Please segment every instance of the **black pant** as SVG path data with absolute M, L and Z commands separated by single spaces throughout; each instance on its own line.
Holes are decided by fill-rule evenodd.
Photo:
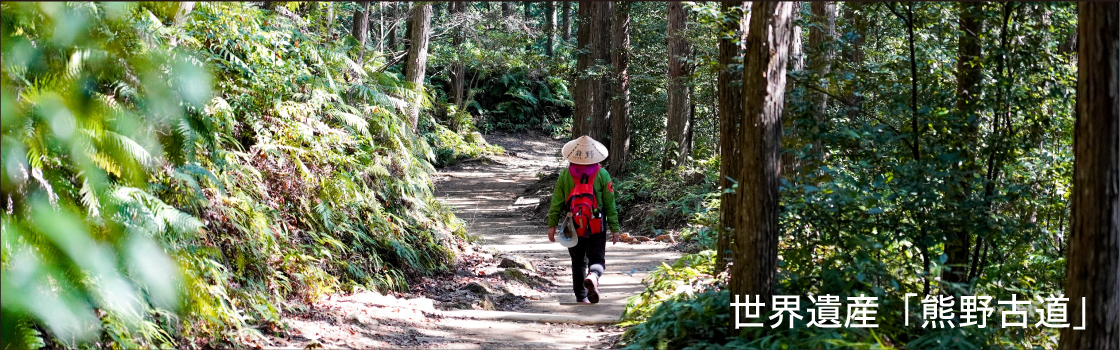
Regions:
M 583 284 L 584 279 L 592 273 L 596 274 L 596 277 L 601 277 L 605 268 L 605 253 L 606 239 L 607 233 L 603 232 L 585 237 L 580 237 L 576 246 L 569 248 L 569 253 L 572 260 L 573 288 L 577 301 L 581 300 L 587 297 L 587 291 Z

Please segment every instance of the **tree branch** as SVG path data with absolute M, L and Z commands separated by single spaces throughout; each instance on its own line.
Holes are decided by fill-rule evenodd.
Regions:
M 884 125 L 893 132 L 899 135 L 905 134 L 888 122 L 877 116 L 868 113 L 858 107 L 845 99 L 821 88 L 812 83 L 795 77 L 789 76 L 788 78 L 797 84 L 801 86 L 817 92 L 822 93 L 843 104 L 851 108 L 855 108 L 855 112 L 861 115 L 875 120 Z M 907 139 L 900 139 L 912 152 L 914 147 Z

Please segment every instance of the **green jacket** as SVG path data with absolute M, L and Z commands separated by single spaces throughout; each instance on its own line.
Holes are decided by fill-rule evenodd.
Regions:
M 601 169 L 597 175 L 593 186 L 599 209 L 604 213 L 611 232 L 620 232 L 617 213 L 615 205 L 615 196 L 612 182 L 609 174 L 606 169 Z M 549 212 L 548 223 L 549 228 L 557 226 L 561 212 L 569 194 L 574 187 L 575 183 L 569 171 L 564 169 L 558 179 L 554 191 Z

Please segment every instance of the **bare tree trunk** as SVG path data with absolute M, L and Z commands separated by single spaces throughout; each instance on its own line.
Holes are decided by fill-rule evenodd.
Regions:
M 333 21 L 334 21 L 333 3 L 327 2 L 319 5 L 323 6 L 320 10 L 322 18 L 318 19 L 316 23 L 321 25 L 319 35 L 321 40 L 330 40 L 331 38 Z
M 959 31 L 957 75 L 957 95 L 956 108 L 960 118 L 964 123 L 964 131 L 953 143 L 963 159 L 962 164 L 953 166 L 960 176 L 950 181 L 950 198 L 957 203 L 964 203 L 969 196 L 969 184 L 973 173 L 978 170 L 971 151 L 975 147 L 979 129 L 979 116 L 977 112 L 980 94 L 981 64 L 981 44 L 978 35 L 982 29 L 982 19 L 983 3 L 962 2 L 958 4 L 960 12 L 958 24 Z M 949 268 L 942 272 L 941 281 L 947 283 L 967 283 L 970 258 L 971 235 L 963 226 L 963 222 L 947 222 L 942 226 L 948 232 L 948 239 L 945 243 L 946 264 Z M 972 214 L 965 212 L 961 212 L 953 217 L 963 218 Z
M 528 29 L 532 27 L 531 24 L 532 17 L 531 16 L 531 8 L 532 2 L 528 1 L 523 1 L 524 15 L 524 19 L 525 27 Z M 529 42 L 526 46 L 526 51 L 531 53 L 534 40 L 531 33 L 526 32 L 529 37 Z
M 405 32 L 403 43 L 405 55 L 403 58 L 404 66 L 402 70 L 407 72 L 410 63 L 411 45 L 414 28 L 412 23 L 413 19 L 412 17 L 416 9 L 408 5 L 406 13 Z
M 504 18 L 508 18 L 512 16 L 513 14 L 513 4 L 514 3 L 506 1 L 508 2 L 502 2 L 502 17 Z
M 590 32 L 592 36 L 591 40 L 592 60 L 593 64 L 601 67 L 595 71 L 611 71 L 611 36 L 612 29 L 611 22 L 613 11 L 612 3 L 608 1 L 594 1 L 592 9 L 593 18 Z M 610 116 L 611 104 L 611 78 L 609 74 L 604 74 L 592 85 L 594 93 L 592 102 L 593 106 L 592 113 L 592 128 L 589 135 L 604 144 L 609 151 L 611 144 L 610 136 L 611 132 Z
M 731 295 L 760 296 L 762 301 L 770 301 L 775 287 L 779 236 L 778 213 L 781 135 L 787 61 L 791 47 L 793 4 L 786 2 L 755 2 L 752 9 L 748 39 L 744 57 L 743 86 L 743 108 L 745 118 L 742 123 L 743 139 L 741 144 L 742 162 L 740 187 L 741 193 L 738 208 L 742 215 L 734 230 L 736 236 L 733 245 L 734 260 L 731 273 L 730 289 Z M 770 307 L 764 307 L 763 315 L 767 315 Z
M 862 67 L 864 58 L 863 47 L 865 44 L 865 39 L 867 27 L 867 21 L 863 12 L 864 7 L 864 3 L 858 2 L 844 2 L 844 16 L 853 28 L 855 33 L 855 37 L 852 42 L 849 50 L 846 55 L 846 59 L 851 63 L 854 70 L 858 70 Z M 854 117 L 861 108 L 862 102 L 862 98 L 855 93 L 857 89 L 850 89 L 851 93 L 845 97 L 848 106 L 847 113 L 848 117 Z
M 614 17 L 612 25 L 611 49 L 611 59 L 617 81 L 611 85 L 613 98 L 611 102 L 611 142 L 609 166 L 608 171 L 617 177 L 625 171 L 629 156 L 629 114 L 630 106 L 629 93 L 630 19 L 631 3 L 627 1 L 619 1 L 614 4 Z
M 461 55 L 463 54 L 462 46 L 464 42 L 464 35 L 462 27 L 460 26 L 454 30 L 452 42 L 452 46 L 458 50 L 460 57 L 451 67 L 451 80 L 452 99 L 455 106 L 461 110 L 463 107 L 465 68 Z M 454 1 L 450 3 L 450 15 L 452 22 L 458 21 L 460 16 L 465 12 L 467 4 L 462 2 Z
M 1084 318 L 1084 330 L 1063 329 L 1059 345 L 1061 349 L 1120 349 L 1120 73 L 1120 2 L 1084 2 L 1078 4 L 1078 70 L 1074 140 L 1074 169 L 1072 197 L 1072 231 L 1069 238 L 1066 272 L 1066 292 L 1070 302 L 1070 327 L 1078 327 Z
M 180 1 L 172 17 L 172 25 L 176 25 L 181 23 L 187 19 L 195 6 L 197 2 L 193 1 Z
M 563 1 L 561 8 L 561 14 L 560 18 L 561 22 L 561 33 L 563 41 L 566 43 L 570 42 L 571 36 L 571 1 Z
M 572 138 L 587 135 L 590 130 L 590 123 L 592 111 L 592 89 L 593 79 L 587 76 L 591 63 L 590 42 L 591 38 L 590 27 L 592 20 L 592 6 L 591 1 L 581 1 L 578 7 L 580 20 L 577 35 L 577 56 L 576 79 L 573 97 L 574 101 Z
M 414 131 L 418 126 L 418 122 L 421 100 L 421 96 L 424 92 L 424 82 L 428 51 L 428 44 L 430 32 L 431 3 L 423 3 L 413 8 L 410 24 L 411 34 L 409 50 L 409 60 L 406 70 L 406 80 L 411 83 L 416 95 L 409 108 L 411 125 Z
M 552 1 L 546 1 L 544 8 L 545 26 L 544 30 L 546 37 L 545 52 L 548 57 L 552 57 L 553 53 L 555 25 L 556 18 L 554 2 Z
M 793 4 L 793 18 L 792 37 L 790 57 L 789 58 L 792 62 L 791 70 L 795 71 L 804 70 L 804 56 L 802 38 L 802 27 L 796 23 L 801 20 L 803 2 L 794 2 Z
M 359 43 L 359 62 L 364 61 L 365 44 L 368 32 L 368 25 L 370 2 L 365 1 L 360 3 L 360 9 L 355 11 L 353 17 L 353 21 L 351 33 Z
M 391 24 L 387 36 L 388 44 L 387 42 L 388 49 L 386 50 L 394 52 L 398 50 L 398 45 L 397 36 L 398 28 L 397 19 L 399 18 L 399 14 L 398 5 L 395 3 L 391 3 L 392 8 L 391 12 L 395 15 L 391 19 Z
M 737 226 L 739 212 L 737 208 L 739 191 L 729 192 L 740 179 L 741 157 L 739 149 L 742 139 L 740 124 L 743 119 L 742 88 L 742 60 L 741 50 L 743 34 L 747 32 L 746 26 L 749 3 L 733 1 L 721 2 L 721 15 L 725 18 L 720 23 L 719 29 L 722 34 L 718 44 L 718 59 L 720 71 L 717 80 L 717 99 L 720 124 L 720 185 L 721 191 L 720 214 L 720 222 L 717 241 L 717 264 L 712 274 L 717 274 L 725 269 L 730 259 L 732 227 Z
M 810 30 L 809 37 L 809 51 L 810 69 L 818 78 L 821 88 L 827 90 L 828 85 L 825 77 L 829 74 L 834 53 L 831 42 L 835 40 L 836 34 L 836 1 L 815 1 L 810 4 L 813 26 Z M 813 94 L 814 102 L 814 115 L 819 126 L 827 107 L 827 96 L 823 93 Z
M 685 61 L 689 55 L 689 46 L 684 34 L 687 29 L 687 14 L 681 1 L 670 1 L 667 6 L 668 10 L 667 20 L 668 48 L 668 81 L 667 92 L 668 96 L 666 140 L 662 169 L 667 170 L 684 164 L 690 152 L 685 138 L 690 129 L 689 118 L 690 95 Z

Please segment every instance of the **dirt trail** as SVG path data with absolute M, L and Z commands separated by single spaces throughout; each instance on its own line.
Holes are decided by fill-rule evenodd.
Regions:
M 524 192 L 539 179 L 537 173 L 549 173 L 566 165 L 557 152 L 563 143 L 540 135 L 507 135 L 493 134 L 486 137 L 489 142 L 504 147 L 508 154 L 480 161 L 470 161 L 443 169 L 434 178 L 439 200 L 455 208 L 457 216 L 467 222 L 469 231 L 479 239 L 477 250 L 471 257 L 479 269 L 460 268 L 456 275 L 442 278 L 445 284 L 460 284 L 466 280 L 482 281 L 500 274 L 496 261 L 502 256 L 523 258 L 536 266 L 535 276 L 547 278 L 548 282 L 535 289 L 503 284 L 506 296 L 518 300 L 516 312 L 473 310 L 438 310 L 444 303 L 431 300 L 447 299 L 447 291 L 438 288 L 417 295 L 385 296 L 375 292 L 365 292 L 342 296 L 336 295 L 316 303 L 297 315 L 287 315 L 284 320 L 291 330 L 257 339 L 245 336 L 246 342 L 268 348 L 397 348 L 458 349 L 561 349 L 610 347 L 617 339 L 622 330 L 606 321 L 617 320 L 625 306 L 626 298 L 644 291 L 641 281 L 652 268 L 680 256 L 665 243 L 613 244 L 608 242 L 606 272 L 601 279 L 601 302 L 594 305 L 576 304 L 571 290 L 570 261 L 566 248 L 547 241 L 545 220 L 531 214 L 539 199 Z M 525 322 L 542 315 L 593 324 Z M 460 285 L 454 293 L 465 293 Z
M 659 243 L 629 244 L 608 242 L 605 274 L 601 280 L 601 299 L 598 305 L 567 305 L 576 302 L 571 290 L 570 261 L 566 248 L 547 240 L 547 223 L 542 219 L 529 215 L 528 210 L 538 205 L 538 198 L 526 197 L 523 191 L 538 180 L 537 174 L 554 171 L 566 165 L 558 152 L 563 143 L 541 136 L 495 134 L 487 136 L 488 142 L 505 147 L 508 156 L 492 157 L 496 164 L 476 162 L 461 164 L 440 171 L 436 181 L 437 193 L 442 201 L 455 207 L 458 216 L 468 223 L 469 231 L 480 237 L 483 246 L 501 253 L 517 255 L 564 268 L 553 276 L 549 276 L 556 286 L 550 298 L 532 302 L 528 312 L 589 316 L 617 317 L 623 312 L 626 298 L 644 290 L 641 280 L 649 270 L 665 262 L 670 262 L 679 257 L 679 253 L 668 249 L 668 245 Z

